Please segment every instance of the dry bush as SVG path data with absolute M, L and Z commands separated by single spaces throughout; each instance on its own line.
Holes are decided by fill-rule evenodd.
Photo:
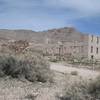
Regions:
M 44 82 L 51 81 L 52 79 L 52 73 L 49 67 L 49 64 L 41 57 L 43 56 L 37 55 L 31 55 L 29 58 L 29 55 L 23 55 L 19 56 L 0 56 L 0 76 L 1 76 L 5 75 L 10 76 L 14 78 L 24 78 L 32 82 L 37 81 Z
M 27 94 L 29 95 L 25 96 L 25 99 L 32 100 L 36 100 L 36 98 L 37 96 L 32 95 L 34 94 Z
M 65 82 L 67 83 L 64 89 L 63 88 L 63 92 L 60 96 L 60 94 L 56 96 L 61 100 L 100 100 L 100 76 L 99 76 L 95 79 L 97 80 L 92 80 L 91 82 L 87 81 L 87 82 L 81 79 L 79 80 L 81 81 L 77 81 L 70 83 L 72 82 L 68 83 L 70 82 Z
M 93 100 L 93 98 L 88 92 L 88 83 L 86 83 L 83 81 L 78 81 L 80 82 L 67 83 L 67 84 L 64 90 L 63 91 L 62 95 L 57 97 L 61 100 Z
M 59 60 L 55 57 L 57 56 L 51 56 L 49 59 L 50 62 L 57 62 Z
M 76 71 L 71 71 L 71 75 L 78 75 L 78 72 Z
M 92 82 L 91 82 L 88 89 L 90 94 L 94 97 L 95 100 L 100 100 L 100 76 L 99 76 Z

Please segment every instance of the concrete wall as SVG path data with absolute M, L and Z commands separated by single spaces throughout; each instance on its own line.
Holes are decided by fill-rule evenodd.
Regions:
M 92 35 L 89 35 L 88 38 L 88 57 L 89 59 L 93 58 L 96 59 L 100 59 L 100 37 Z M 98 52 L 97 50 L 98 47 Z M 94 50 L 91 50 L 92 49 Z

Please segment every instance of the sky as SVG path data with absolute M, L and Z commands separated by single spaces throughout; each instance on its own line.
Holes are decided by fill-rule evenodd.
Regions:
M 0 0 L 0 29 L 30 29 L 36 31 L 40 31 L 57 28 L 68 27 L 74 27 L 80 31 L 82 32 L 96 34 L 100 34 L 100 0 Z

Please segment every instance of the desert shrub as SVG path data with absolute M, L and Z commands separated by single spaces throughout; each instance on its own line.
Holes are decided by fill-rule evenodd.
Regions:
M 87 90 L 88 84 L 83 81 L 78 81 L 80 82 L 69 83 L 68 85 L 68 82 L 64 90 L 63 91 L 62 95 L 57 97 L 61 100 L 93 100 L 91 95 L 88 93 L 88 88 Z
M 96 79 L 89 82 L 90 81 L 85 81 L 81 79 L 78 81 L 77 81 L 70 83 L 67 82 L 67 83 L 64 89 L 63 90 L 62 94 L 61 95 L 59 94 L 56 96 L 61 100 L 100 100 L 100 77 L 99 75 Z
M 36 96 L 32 94 L 27 94 L 29 95 L 25 96 L 25 99 L 32 100 L 36 100 L 37 94 Z
M 52 58 L 52 57 L 48 60 L 51 62 L 56 62 L 59 61 L 55 58 Z
M 76 71 L 71 71 L 71 75 L 78 75 L 78 72 Z
M 91 82 L 88 89 L 89 93 L 93 96 L 95 100 L 100 100 L 100 76 L 99 76 L 92 82 Z
M 38 56 L 34 55 L 31 57 L 25 55 L 21 56 L 23 55 L 19 56 L 0 56 L 0 75 L 1 73 L 0 77 L 1 76 L 4 74 L 8 76 L 10 76 L 14 78 L 24 78 L 32 82 L 37 81 L 44 82 L 51 81 L 52 79 L 52 73 L 49 67 L 49 65 L 41 56 L 37 55 Z

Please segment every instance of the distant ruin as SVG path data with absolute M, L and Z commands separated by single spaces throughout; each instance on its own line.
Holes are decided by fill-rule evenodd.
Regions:
M 16 53 L 24 52 L 23 51 L 23 50 L 31 48 L 32 49 L 40 50 L 45 54 L 43 55 L 50 56 L 58 56 L 56 57 L 63 56 L 61 57 L 65 56 L 67 57 L 71 56 L 78 57 L 82 57 L 90 59 L 100 59 L 100 37 L 88 34 L 84 34 L 80 32 L 78 32 L 75 28 L 69 27 L 64 27 L 66 28 L 54 29 L 50 30 L 41 32 L 36 32 L 29 30 L 0 30 L 0 49 L 2 52 L 7 51 L 7 47 L 9 50 L 8 49 L 8 53 L 10 49 L 11 50 Z

